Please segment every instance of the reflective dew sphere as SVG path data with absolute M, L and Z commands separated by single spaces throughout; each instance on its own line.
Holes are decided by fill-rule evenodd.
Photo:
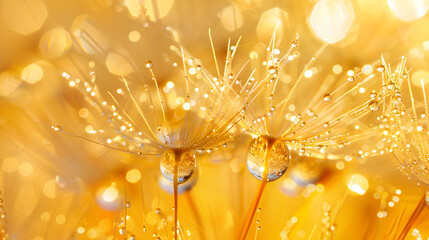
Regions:
M 174 178 L 175 166 L 177 163 L 177 176 L 179 184 L 186 182 L 190 178 L 194 172 L 196 168 L 196 159 L 194 155 L 191 151 L 186 151 L 175 149 L 169 149 L 164 153 L 163 157 L 160 162 L 160 168 L 161 172 L 165 178 L 171 182 L 174 182 Z
M 289 165 L 290 157 L 290 153 L 285 141 L 267 138 L 267 137 L 262 136 L 253 140 L 250 145 L 248 150 L 247 161 L 247 166 L 252 175 L 258 179 L 262 181 L 265 168 L 266 160 L 268 165 L 267 170 L 267 181 L 272 181 L 277 179 L 283 175 L 287 169 Z

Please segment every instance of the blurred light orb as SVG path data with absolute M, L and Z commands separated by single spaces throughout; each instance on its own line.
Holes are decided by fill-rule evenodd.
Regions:
M 126 180 L 131 183 L 135 183 L 139 181 L 141 178 L 141 172 L 137 169 L 133 169 L 129 170 L 126 174 Z
M 72 44 L 72 40 L 69 32 L 62 27 L 58 27 L 50 30 L 43 34 L 39 44 L 39 48 L 43 55 L 47 56 L 47 57 L 52 59 L 57 58 L 61 56 L 68 51 Z
M 269 139 L 265 137 L 261 136 L 253 140 L 250 144 L 247 155 L 247 165 L 248 169 L 253 176 L 262 181 L 266 165 L 267 167 L 267 181 L 273 181 L 281 177 L 286 171 L 289 165 L 290 158 L 290 154 L 289 149 L 285 142 L 280 140 Z
M 85 232 L 85 228 L 83 227 L 79 227 L 78 226 L 77 231 L 79 234 L 83 234 Z
M 96 227 L 98 228 L 92 228 L 87 231 L 87 235 L 89 239 L 100 239 L 103 235 L 103 233 L 100 228 Z M 130 239 L 132 238 L 127 238 Z M 128 223 L 127 224 L 128 226 Z
M 28 176 L 32 174 L 34 170 L 33 165 L 31 163 L 27 162 L 24 162 L 26 163 L 22 163 L 19 167 L 19 170 L 18 170 L 21 175 L 24 176 Z
M 422 79 L 425 86 L 426 85 L 429 83 L 429 72 L 428 72 L 424 70 L 416 70 L 418 71 L 413 71 L 411 78 L 411 82 L 414 86 L 421 87 L 422 87 L 422 81 L 421 83 Z
M 64 224 L 66 221 L 66 217 L 62 214 L 60 214 L 56 216 L 56 223 L 62 225 L 60 224 Z
M 363 66 L 362 71 L 365 75 L 369 75 L 373 72 L 373 68 L 372 65 L 367 64 Z
M 342 170 L 346 167 L 345 166 L 344 162 L 340 161 L 337 161 L 335 165 L 338 170 Z
M 295 183 L 301 186 L 305 186 L 309 184 L 315 183 L 321 176 L 322 174 L 322 170 L 323 170 L 320 163 L 317 159 L 308 157 L 304 157 L 306 158 L 300 158 L 296 160 L 294 164 L 290 169 L 288 173 L 289 178 L 293 179 Z
M 284 194 L 288 196 L 294 196 L 298 194 L 303 188 L 303 186 L 296 183 L 297 182 L 293 179 L 288 177 L 283 180 L 281 180 L 281 182 L 279 186 L 280 191 Z
M 423 17 L 426 13 L 429 8 L 429 0 L 387 0 L 388 5 L 395 17 L 402 21 L 409 22 L 411 22 Z
M 353 8 L 351 2 L 348 0 L 322 0 L 317 2 L 313 9 L 309 20 L 311 28 L 314 32 L 316 36 L 322 40 L 332 44 L 341 40 L 344 39 L 349 30 L 351 25 L 353 22 L 355 17 Z
M 129 40 L 132 42 L 138 42 L 140 40 L 141 36 L 139 32 L 137 31 L 131 31 L 129 34 Z
M 289 24 L 288 17 L 288 13 L 280 8 L 276 7 L 268 10 L 262 13 L 258 22 L 256 30 L 258 37 L 263 43 L 268 45 L 272 38 L 275 32 L 275 42 L 278 43 L 283 39 L 284 33 L 284 28 Z
M 105 186 L 99 188 L 96 194 L 96 200 L 99 206 L 106 210 L 112 211 L 116 210 L 119 206 L 119 192 L 117 188 L 116 183 L 111 183 L 111 185 L 107 187 Z
M 3 19 L 12 30 L 20 34 L 24 35 L 28 35 L 35 32 L 40 29 L 47 17 L 48 13 L 45 4 L 42 0 L 2 0 L 2 11 Z
M 114 201 L 118 198 L 118 190 L 114 187 L 113 186 L 106 188 L 106 189 L 103 194 L 103 200 L 110 203 Z
M 232 32 L 242 27 L 244 21 L 241 9 L 234 6 L 228 6 L 222 10 L 219 15 L 220 16 L 220 20 L 226 31 Z
M 112 52 L 108 54 L 106 61 L 106 65 L 109 71 L 110 72 L 115 75 L 120 76 L 124 76 L 129 74 L 133 72 L 133 68 L 131 64 L 127 58 L 120 54 L 113 52 Z
M 43 212 L 41 215 L 41 220 L 47 222 L 50 220 L 51 216 L 49 212 Z
M 359 195 L 364 195 L 368 189 L 369 188 L 369 184 L 367 179 L 363 176 L 359 174 L 354 174 L 349 178 L 348 185 L 348 189 L 353 192 Z
M 34 84 L 42 79 L 44 74 L 43 73 L 43 69 L 37 64 L 33 63 L 23 68 L 25 69 L 22 70 L 21 76 L 23 80 L 31 84 Z
M 191 104 L 189 102 L 185 102 L 183 105 L 183 109 L 187 111 L 189 111 L 191 107 Z
M 43 191 L 44 195 L 49 198 L 53 199 L 57 196 L 58 192 L 57 187 L 57 182 L 54 180 L 56 179 L 52 179 L 48 181 L 44 184 Z
M 2 165 L 2 170 L 8 173 L 12 173 L 18 170 L 19 166 L 19 164 L 18 159 L 17 159 L 13 157 L 9 157 L 9 158 L 4 159 Z
M 136 0 L 124 0 L 124 3 L 123 3 L 127 8 L 130 14 L 135 17 L 139 17 L 140 16 L 142 7 L 141 6 L 140 1 Z
M 336 75 L 337 73 L 337 75 L 341 73 L 342 71 L 343 70 L 341 65 L 337 64 L 335 65 L 334 65 L 332 70 Z
M 174 182 L 175 167 L 177 163 L 177 178 L 178 184 L 184 183 L 189 180 L 192 175 L 195 171 L 196 167 L 196 159 L 193 153 L 189 151 L 183 151 L 175 149 L 168 149 L 164 154 L 160 162 L 160 168 L 161 172 L 165 178 L 171 182 Z
M 174 0 L 151 0 L 153 1 L 146 0 L 148 1 L 144 1 L 145 8 L 147 12 L 146 13 L 146 14 L 152 22 L 153 21 L 157 21 L 167 16 L 173 6 Z

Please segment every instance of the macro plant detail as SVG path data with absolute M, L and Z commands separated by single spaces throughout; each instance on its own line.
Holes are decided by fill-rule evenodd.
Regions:
M 0 67 L 0 172 L 0 239 L 127 239 L 426 239 L 428 211 L 427 168 L 428 123 L 427 86 L 429 75 L 427 62 L 429 21 L 426 15 L 429 5 L 426 1 L 385 0 L 255 1 L 183 1 L 165 0 L 145 1 L 123 0 L 64 1 L 38 0 L 1 0 L 0 5 L 0 32 L 2 36 Z
M 387 73 L 394 78 L 402 77 L 407 80 L 403 86 L 399 85 L 395 94 L 391 96 L 389 104 L 387 108 L 386 116 L 382 117 L 381 121 L 387 123 L 386 126 L 385 134 L 390 142 L 390 146 L 389 151 L 395 163 L 402 172 L 407 176 L 414 179 L 426 186 L 428 185 L 427 152 L 428 139 L 427 132 L 427 123 L 426 118 L 428 111 L 427 101 L 424 83 L 424 79 L 420 79 L 420 87 L 417 89 L 420 90 L 424 100 L 418 105 L 414 97 L 416 93 L 411 83 L 408 72 L 403 70 L 398 72 L 398 70 L 393 73 L 391 72 Z M 428 207 L 428 188 L 426 188 L 426 192 L 419 203 L 403 230 L 399 238 L 403 240 L 425 207 Z
M 228 47 L 223 76 L 220 72 L 216 55 L 214 59 L 218 75 L 214 77 L 200 64 L 200 60 L 190 57 L 182 47 L 170 46 L 171 51 L 177 54 L 183 65 L 183 80 L 169 81 L 162 90 L 154 73 L 152 60 L 147 61 L 144 66 L 150 71 L 150 80 L 143 79 L 143 92 L 139 92 L 139 98 L 134 94 L 127 76 L 122 76 L 117 80 L 123 82 L 124 88 L 117 88 L 115 94 L 108 90 L 107 94 L 111 99 L 111 104 L 104 99 L 100 90 L 96 83 L 97 78 L 94 61 L 89 62 L 89 77 L 81 76 L 75 77 L 67 72 L 62 72 L 62 77 L 67 81 L 69 86 L 75 88 L 84 95 L 86 101 L 105 118 L 113 130 L 103 129 L 90 131 L 90 133 L 107 135 L 102 142 L 81 136 L 73 135 L 91 142 L 117 150 L 140 155 L 148 155 L 163 156 L 159 160 L 160 170 L 163 176 L 173 184 L 174 190 L 175 227 L 174 234 L 177 240 L 179 231 L 177 224 L 178 220 L 178 190 L 179 184 L 185 183 L 196 170 L 196 154 L 210 153 L 224 147 L 242 132 L 237 126 L 246 111 L 247 106 L 259 92 L 261 82 L 255 82 L 251 74 L 244 85 L 234 86 L 247 63 L 241 67 L 236 75 L 232 72 L 232 63 L 239 41 L 234 46 Z M 52 126 L 53 130 L 72 135 L 58 126 Z M 129 111 L 126 106 L 131 105 L 134 109 Z M 173 62 L 173 67 L 177 67 L 179 63 Z M 80 69 L 73 69 L 78 72 L 84 72 Z M 122 234 L 126 236 L 126 229 Z
M 287 62 L 293 61 L 298 52 L 291 54 L 298 44 L 298 36 L 283 56 L 277 57 L 280 53 L 274 47 L 274 39 L 267 52 L 268 60 L 263 63 L 266 67 L 266 75 L 262 79 L 269 79 L 266 88 L 266 93 L 255 100 L 257 109 L 249 108 L 249 116 L 244 119 L 254 119 L 251 124 L 243 120 L 245 127 L 255 138 L 250 144 L 247 159 L 247 166 L 252 175 L 262 181 L 250 210 L 244 226 L 241 238 L 245 238 L 252 219 L 264 189 L 267 182 L 275 180 L 285 173 L 288 167 L 290 158 L 289 148 L 298 150 L 300 155 L 308 156 L 322 154 L 334 148 L 342 148 L 366 138 L 379 134 L 380 130 L 377 126 L 357 128 L 353 130 L 353 123 L 373 112 L 378 112 L 383 104 L 385 99 L 396 92 L 401 83 L 401 78 L 392 79 L 384 76 L 386 62 L 382 59 L 378 65 L 374 64 L 373 68 L 382 73 L 380 87 L 373 83 L 378 80 L 372 72 L 363 73 L 358 67 L 349 71 L 338 87 L 333 87 L 332 92 L 317 92 L 308 105 L 304 105 L 301 113 L 292 108 L 296 111 L 285 110 L 299 85 L 300 82 L 312 77 L 311 68 L 327 45 L 323 45 L 310 59 L 305 65 L 303 69 L 293 81 L 289 92 L 280 91 L 282 85 L 280 72 Z M 362 103 L 358 102 L 354 105 L 350 104 L 341 112 L 338 105 L 343 105 L 355 94 L 363 89 L 369 90 L 370 94 Z M 377 154 L 376 150 L 372 150 L 370 154 Z M 404 68 L 404 61 L 399 65 Z M 310 153 L 315 151 L 319 153 Z

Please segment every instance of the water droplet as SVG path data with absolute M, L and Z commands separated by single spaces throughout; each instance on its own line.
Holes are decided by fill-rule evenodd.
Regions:
M 380 107 L 378 101 L 371 101 L 368 106 L 370 109 L 370 110 L 374 111 L 378 111 Z
M 346 79 L 350 82 L 353 82 L 355 78 L 353 77 L 355 76 L 350 76 Z
M 274 75 L 277 74 L 277 68 L 273 66 L 270 66 L 268 69 L 270 75 Z
M 191 176 L 194 172 L 196 168 L 196 159 L 194 155 L 189 151 L 182 151 L 178 149 L 170 149 L 165 152 L 160 162 L 160 168 L 161 172 L 165 178 L 172 182 L 173 182 L 174 178 L 174 172 L 175 166 L 177 163 L 177 176 L 179 184 L 186 182 Z
M 392 98 L 393 103 L 398 104 L 402 101 L 402 98 L 400 94 L 399 93 L 399 97 L 398 95 L 394 95 Z
M 373 90 L 370 94 L 370 98 L 373 99 L 375 99 L 377 96 L 376 92 L 374 91 Z
M 62 131 L 62 127 L 58 125 L 59 126 L 52 126 L 52 129 L 55 131 Z
M 153 64 L 151 61 L 147 61 L 145 65 L 147 69 L 148 68 L 150 68 L 154 65 Z
M 297 47 L 298 42 L 295 38 L 295 40 L 293 40 L 291 44 L 293 48 L 294 47 Z
M 332 96 L 328 93 L 329 94 L 325 94 L 323 100 L 324 98 L 324 101 L 328 102 L 332 100 Z
M 377 67 L 377 71 L 380 72 L 384 72 L 385 68 L 384 65 L 380 65 Z
M 131 207 L 131 204 L 128 200 L 126 203 L 126 207 L 129 208 Z
M 283 175 L 287 169 L 289 165 L 290 157 L 289 149 L 285 142 L 280 140 L 270 139 L 262 136 L 253 140 L 250 145 L 248 150 L 247 161 L 247 166 L 252 175 L 258 179 L 262 180 L 265 169 L 266 161 L 268 161 L 267 166 L 268 166 L 267 173 L 267 180 L 272 181 L 277 179 Z

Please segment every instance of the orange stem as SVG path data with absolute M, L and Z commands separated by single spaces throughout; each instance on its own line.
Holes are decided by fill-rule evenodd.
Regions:
M 255 196 L 245 219 L 239 239 L 244 240 L 246 237 L 250 227 L 257 208 L 264 189 L 265 189 L 266 184 L 267 182 L 266 181 L 262 181 L 257 193 L 256 194 Z
M 173 182 L 174 192 L 174 239 L 177 240 L 178 238 L 178 215 L 178 162 L 180 159 L 180 154 L 177 154 L 177 152 L 175 158 Z

